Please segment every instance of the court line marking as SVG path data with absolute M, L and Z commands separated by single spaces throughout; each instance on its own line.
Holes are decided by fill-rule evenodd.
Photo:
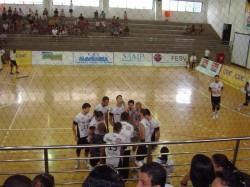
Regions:
M 8 135 L 10 130 L 11 130 L 13 126 L 17 116 L 23 103 L 23 100 L 19 105 L 17 110 L 9 126 L 4 138 L 3 139 L 2 144 L 1 146 L 3 147 Z M 27 88 L 26 90 L 28 90 L 35 77 L 37 73 L 37 71 L 36 71 L 29 83 Z M 24 89 L 24 93 L 26 93 L 26 92 Z

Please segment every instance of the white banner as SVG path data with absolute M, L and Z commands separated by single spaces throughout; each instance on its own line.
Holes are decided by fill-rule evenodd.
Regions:
M 157 53 L 153 53 L 153 65 L 156 66 L 186 66 L 186 62 L 188 61 L 188 54 L 171 54 Z
M 144 53 L 126 52 L 121 53 L 119 52 L 114 52 L 114 61 L 115 65 L 122 65 L 139 66 L 152 66 L 152 53 Z
M 214 75 L 219 75 L 220 71 L 222 67 L 222 64 L 220 64 L 216 62 L 203 58 L 202 58 L 200 63 L 199 65 L 196 69 L 203 73 L 208 75 L 212 77 L 216 76 Z
M 69 52 L 55 51 L 33 51 L 32 54 L 32 64 L 36 64 L 53 65 L 73 65 L 73 52 Z
M 74 52 L 74 65 L 114 65 L 113 60 L 113 53 L 111 52 Z

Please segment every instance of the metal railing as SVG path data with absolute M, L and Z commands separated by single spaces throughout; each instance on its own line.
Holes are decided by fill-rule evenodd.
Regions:
M 168 141 L 145 143 L 139 143 L 123 144 L 122 146 L 144 145 L 148 146 L 148 150 L 146 155 L 135 155 L 138 156 L 145 156 L 148 163 L 153 159 L 151 158 L 160 155 L 152 152 L 152 147 L 156 145 L 172 146 L 173 145 L 199 144 L 208 143 L 208 144 L 215 143 L 219 143 L 220 145 L 224 142 L 230 142 L 235 144 L 230 146 L 230 148 L 219 149 L 209 150 L 202 150 L 194 152 L 185 151 L 168 153 L 168 155 L 178 156 L 185 155 L 192 155 L 200 153 L 203 154 L 221 153 L 229 152 L 233 153 L 232 163 L 235 165 L 237 161 L 241 161 L 246 162 L 250 161 L 249 157 L 239 159 L 238 155 L 240 151 L 250 151 L 250 146 L 244 142 L 244 147 L 240 143 L 243 141 L 249 141 L 250 137 L 240 137 L 236 138 L 230 138 L 208 139 L 197 140 L 179 141 Z M 84 145 L 80 146 L 74 145 L 66 145 L 62 146 L 39 146 L 7 147 L 0 147 L 0 158 L 3 153 L 13 152 L 17 153 L 24 151 L 31 153 L 35 151 L 43 151 L 43 158 L 21 159 L 3 159 L 1 158 L 0 162 L 1 166 L 4 163 L 15 163 L 17 164 L 21 162 L 23 163 L 28 162 L 43 162 L 43 170 L 42 172 L 54 174 L 57 173 L 68 173 L 87 172 L 91 171 L 87 169 L 83 170 L 58 170 L 56 171 L 50 170 L 50 165 L 52 162 L 65 161 L 70 161 L 77 160 L 77 158 L 68 157 L 66 158 L 50 158 L 49 152 L 53 150 L 66 150 L 80 148 L 90 148 L 94 145 Z M 27 171 L 18 172 L 14 171 L 8 172 L 2 172 L 3 170 L 0 173 L 0 175 L 27 174 L 37 174 L 41 172 Z M 95 147 L 120 147 L 121 144 L 107 144 L 97 145 L 95 143 Z M 63 185 L 76 184 L 80 184 L 83 182 L 76 182 L 68 181 L 66 182 L 62 183 L 57 182 L 57 184 Z M 188 160 L 189 163 L 174 164 L 174 166 L 178 167 L 185 166 L 189 166 L 191 160 Z M 184 175 L 171 175 L 170 178 L 182 177 Z M 117 156 L 117 158 L 130 157 L 134 157 L 134 155 L 127 156 Z M 137 167 L 130 167 L 128 168 L 117 168 L 120 169 L 137 169 Z M 245 171 L 250 171 L 250 168 L 238 168 Z M 89 160 L 89 158 L 79 158 L 79 160 Z M 91 157 L 94 158 L 109 158 L 107 157 Z M 131 178 L 127 180 L 136 180 L 136 178 Z

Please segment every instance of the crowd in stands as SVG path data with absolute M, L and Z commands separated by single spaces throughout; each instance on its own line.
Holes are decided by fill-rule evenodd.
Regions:
M 198 33 L 200 35 L 203 31 L 204 33 L 204 29 L 201 23 L 197 28 L 193 23 L 190 27 L 190 25 L 187 25 L 185 28 L 185 34 L 194 34 Z
M 49 16 L 49 11 L 45 8 L 41 16 L 36 9 L 33 13 L 30 7 L 26 15 L 21 8 L 14 8 L 14 11 L 10 6 L 7 11 L 3 6 L 2 17 L 2 26 L 1 33 L 0 37 L 2 41 L 6 40 L 6 33 L 14 33 L 37 34 L 50 34 L 54 36 L 73 35 L 78 35 L 80 36 L 85 35 L 87 36 L 90 32 L 90 26 L 92 23 L 93 29 L 91 31 L 102 32 L 107 32 L 109 28 L 112 36 L 129 36 L 128 21 L 126 11 L 124 14 L 124 20 L 122 24 L 120 21 L 118 16 L 116 20 L 113 20 L 109 23 L 107 23 L 106 16 L 105 12 L 103 11 L 99 14 L 97 10 L 94 13 L 94 22 L 89 22 L 81 13 L 76 20 L 72 25 L 72 21 L 67 21 L 64 10 L 62 8 L 60 12 L 57 8 L 53 11 L 53 16 Z

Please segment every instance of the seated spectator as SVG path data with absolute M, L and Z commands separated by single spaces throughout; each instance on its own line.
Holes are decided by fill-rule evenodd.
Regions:
M 48 19 L 48 10 L 45 8 L 43 12 L 43 18 L 46 22 Z
M 62 30 L 62 35 L 67 35 L 68 31 L 68 30 L 67 26 L 64 26 Z
M 22 20 L 22 18 L 24 15 L 24 14 L 21 8 L 19 8 L 18 15 L 19 19 Z
M 84 18 L 82 14 L 81 13 L 78 19 L 82 21 L 84 21 Z
M 5 7 L 3 7 L 2 16 L 3 21 L 6 21 L 7 19 L 7 12 Z
M 181 182 L 181 187 L 186 187 L 189 180 L 191 180 L 193 187 L 210 187 L 215 177 L 214 168 L 212 162 L 209 157 L 206 156 L 201 154 L 198 154 L 194 156 L 191 162 L 191 168 L 189 173 L 185 175 L 185 176 Z
M 189 68 L 191 65 L 191 68 L 195 68 L 195 63 L 196 65 L 197 58 L 194 52 L 190 57 L 189 63 L 188 63 L 187 67 Z
M 9 177 L 5 180 L 5 181 L 3 185 L 3 187 L 32 187 L 32 181 L 27 177 L 23 175 L 14 175 Z
M 99 15 L 98 17 L 99 14 L 97 10 L 94 12 L 94 18 L 97 19 L 98 19 Z
M 217 172 L 219 172 L 227 170 L 233 171 L 238 169 L 228 160 L 228 158 L 223 154 L 216 154 L 212 155 L 211 159 L 214 167 L 214 171 Z
M 139 180 L 136 187 L 142 187 L 146 186 L 151 187 L 172 187 L 171 185 L 167 184 L 166 183 L 167 179 L 167 175 L 166 171 L 161 164 L 155 162 L 151 162 L 151 163 L 144 164 L 139 170 Z
M 58 13 L 59 13 L 57 9 L 57 7 L 54 11 L 54 17 L 57 18 L 58 17 Z
M 196 33 L 196 29 L 194 24 L 193 23 L 190 29 L 191 34 L 192 33 Z
M 201 32 L 203 32 L 204 30 L 204 29 L 202 25 L 201 23 L 200 25 L 196 30 L 200 36 Z
M 38 10 L 36 10 L 34 16 L 35 21 L 38 21 L 39 17 L 38 12 Z
M 129 36 L 129 29 L 127 25 L 124 30 L 124 36 Z
M 1 44 L 3 45 L 3 42 L 6 46 L 7 42 L 7 36 L 5 32 L 3 32 L 5 31 L 1 32 L 0 37 Z M 2 50 L 0 47 L 0 52 Z M 4 62 L 4 60 L 1 61 Z
M 20 19 L 16 21 L 16 30 L 18 31 L 22 31 L 23 29 L 24 23 L 23 25 L 22 19 L 21 21 Z
M 8 17 L 11 18 L 12 16 L 12 11 L 11 7 L 9 7 L 8 12 Z
M 115 25 L 116 23 L 116 19 L 114 15 L 111 22 L 112 25 Z
M 53 27 L 52 31 L 51 31 L 53 36 L 55 36 L 55 38 L 58 34 L 58 29 L 55 27 Z
M 52 17 L 49 21 L 49 23 L 48 23 L 50 27 L 54 27 L 56 24 L 56 20 L 53 18 Z
M 38 34 L 39 30 L 38 28 L 38 24 L 37 23 L 33 23 L 31 26 L 32 32 L 34 34 Z
M 33 11 L 32 11 L 30 7 L 27 15 L 29 18 L 29 16 L 33 17 L 34 15 Z
M 105 20 L 106 15 L 104 11 L 102 11 L 100 15 L 100 18 Z
M 100 23 L 101 27 L 101 31 L 104 32 L 106 31 L 106 22 L 103 18 Z
M 168 148 L 164 146 L 164 147 L 161 148 L 160 153 L 163 154 L 159 156 L 161 157 L 158 157 L 153 161 L 159 163 L 164 167 L 165 171 L 166 169 L 167 176 L 174 172 L 175 170 L 174 165 L 173 167 L 174 163 L 173 160 L 170 158 L 168 158 L 169 149 Z M 167 179 L 167 183 L 170 183 L 169 179 L 168 181 Z
M 60 15 L 61 18 L 65 18 L 65 14 L 64 9 L 62 9 Z
M 6 33 L 10 32 L 9 31 L 9 24 L 6 20 L 3 24 L 3 31 Z
M 34 177 L 33 182 L 32 180 L 33 187 L 54 187 L 55 185 L 54 178 L 51 174 L 47 174 L 43 173 L 45 174 L 40 174 Z
M 122 177 L 121 177 L 116 169 L 111 166 L 107 165 L 102 165 L 95 167 L 90 173 L 83 183 L 82 187 L 125 187 L 125 185 L 123 181 L 122 182 Z
M 99 19 L 96 19 L 95 23 L 96 29 L 96 31 L 100 31 L 100 23 Z
M 16 8 L 14 8 L 12 16 L 12 20 L 13 22 L 17 20 L 18 18 L 18 12 Z
M 119 34 L 119 28 L 118 27 L 114 27 L 113 31 L 113 35 L 116 36 L 120 35 Z
M 120 25 L 119 30 L 118 36 L 122 37 L 123 35 L 123 27 L 121 26 Z

